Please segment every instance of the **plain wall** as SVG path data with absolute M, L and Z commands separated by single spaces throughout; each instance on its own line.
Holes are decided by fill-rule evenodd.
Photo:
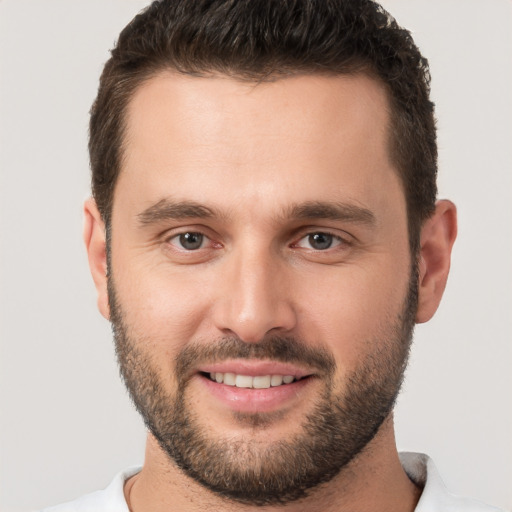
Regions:
M 87 124 L 101 69 L 120 30 L 146 2 L 138 0 L 0 0 L 0 436 L 0 511 L 5 512 L 26 511 L 61 502 L 107 485 L 118 470 L 143 460 L 145 431 L 118 377 L 109 325 L 98 313 L 81 238 L 81 204 L 88 194 Z M 437 105 L 439 134 L 440 196 L 450 198 L 458 205 L 460 229 L 445 299 L 434 320 L 417 328 L 412 360 L 396 412 L 398 448 L 431 454 L 451 491 L 473 496 L 490 503 L 512 509 L 512 232 L 512 4 L 511 0 L 388 0 L 383 3 L 411 32 L 432 66 L 432 96 Z

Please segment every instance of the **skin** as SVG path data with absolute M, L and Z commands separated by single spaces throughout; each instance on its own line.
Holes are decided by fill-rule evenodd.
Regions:
M 327 349 L 336 360 L 335 391 L 342 393 L 347 384 L 345 376 L 377 348 L 373 345 L 402 310 L 408 286 L 411 258 L 408 242 L 405 198 L 400 180 L 389 158 L 387 143 L 388 101 L 384 87 L 368 76 L 297 76 L 255 85 L 220 76 L 196 78 L 166 72 L 154 77 L 137 90 L 128 108 L 125 160 L 115 188 L 112 217 L 111 262 L 118 296 L 135 337 L 148 339 L 147 351 L 170 392 L 177 388 L 172 358 L 189 342 L 206 343 L 224 336 L 236 336 L 247 343 L 256 343 L 269 334 L 292 335 Z M 277 508 L 283 510 L 414 510 L 420 491 L 410 482 L 398 461 L 391 414 L 375 437 L 338 477 L 317 489 L 308 499 Z M 128 481 L 125 492 L 132 510 L 251 510 L 256 507 L 229 504 L 181 473 L 149 434 L 144 466 L 140 474 Z M 236 439 L 244 436 L 262 444 L 288 438 L 296 432 L 321 389 L 321 381 L 312 379 L 299 393 L 279 404 L 274 420 L 264 428 L 252 428 L 234 416 L 228 404 L 213 397 L 198 378 L 190 380 L 188 399 L 202 426 L 211 438 L 229 434 Z M 455 206 L 448 201 L 439 201 L 434 215 L 423 224 L 419 262 L 419 300 L 416 322 L 427 322 L 436 310 L 445 287 L 456 230 Z M 105 228 L 93 200 L 85 203 L 85 240 L 101 313 L 109 319 L 106 272 Z M 161 218 L 141 223 L 141 215 L 162 201 L 177 203 L 192 201 L 215 211 L 212 217 Z M 320 201 L 369 212 L 371 218 L 298 217 L 292 207 Z M 205 233 L 206 244 L 196 252 L 183 250 L 176 235 L 189 231 Z M 335 243 L 328 250 L 316 250 L 308 244 L 308 234 L 321 232 L 333 234 Z

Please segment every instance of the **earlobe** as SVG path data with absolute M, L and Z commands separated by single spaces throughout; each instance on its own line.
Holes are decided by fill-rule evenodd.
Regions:
M 446 284 L 449 272 L 452 248 L 457 235 L 457 218 L 455 205 L 447 200 L 437 201 L 435 213 L 424 223 L 421 232 L 419 262 L 418 261 L 419 289 L 418 309 L 416 316 L 416 323 L 422 323 L 430 320 L 439 306 Z
M 98 308 L 101 314 L 108 320 L 110 315 L 108 300 L 107 281 L 106 236 L 104 223 L 94 200 L 91 198 L 84 203 L 84 220 L 83 237 L 88 256 L 90 270 L 96 287 Z

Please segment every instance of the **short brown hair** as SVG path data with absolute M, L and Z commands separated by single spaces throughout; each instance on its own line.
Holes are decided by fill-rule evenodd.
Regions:
M 89 146 L 93 195 L 106 225 L 110 224 L 114 188 L 122 163 L 126 108 L 135 90 L 145 81 L 163 69 L 172 69 L 182 73 L 201 76 L 211 73 L 221 73 L 241 80 L 262 81 L 300 73 L 352 74 L 362 72 L 377 78 L 387 86 L 391 105 L 390 156 L 400 175 L 406 198 L 411 249 L 415 253 L 418 248 L 421 224 L 434 212 L 436 196 L 437 153 L 434 105 L 429 99 L 430 79 L 428 64 L 415 45 L 410 33 L 404 29 L 379 5 L 371 0 L 157 0 L 134 18 L 122 31 L 101 76 L 98 94 L 91 110 Z

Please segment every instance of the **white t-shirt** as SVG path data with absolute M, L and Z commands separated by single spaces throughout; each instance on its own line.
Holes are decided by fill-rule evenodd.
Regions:
M 454 495 L 448 492 L 443 483 L 432 460 L 427 455 L 405 452 L 400 454 L 400 459 L 406 473 L 418 486 L 423 487 L 422 494 L 414 512 L 505 512 L 500 509 L 482 503 L 472 499 Z M 43 510 L 40 512 L 129 512 L 124 496 L 124 483 L 129 478 L 140 471 L 141 467 L 132 467 L 116 475 L 114 479 L 106 489 L 88 494 L 76 500 Z

